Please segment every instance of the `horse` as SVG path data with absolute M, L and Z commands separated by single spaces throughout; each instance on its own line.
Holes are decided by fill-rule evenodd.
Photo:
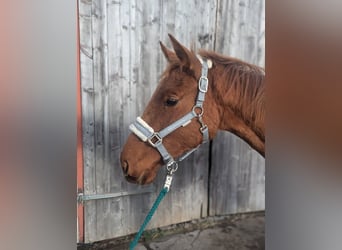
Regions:
M 265 72 L 263 68 L 232 57 L 225 56 L 212 51 L 200 50 L 198 54 L 179 43 L 173 36 L 169 35 L 174 51 L 170 50 L 160 41 L 160 48 L 169 64 L 162 74 L 158 85 L 143 113 L 130 128 L 133 133 L 129 135 L 121 153 L 120 161 L 126 180 L 133 183 L 146 184 L 153 182 L 160 167 L 165 164 L 169 167 L 175 165 L 175 159 L 197 148 L 203 142 L 214 138 L 218 130 L 226 130 L 236 135 L 249 144 L 252 148 L 265 157 L 265 86 L 264 82 Z

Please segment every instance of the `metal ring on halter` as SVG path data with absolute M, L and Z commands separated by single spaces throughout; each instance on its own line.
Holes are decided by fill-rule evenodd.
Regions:
M 178 163 L 175 161 L 174 160 L 170 161 L 168 164 L 167 162 L 166 168 L 169 173 L 169 174 L 173 175 L 172 174 L 177 171 L 178 167 Z
M 201 117 L 203 114 L 204 110 L 202 105 L 195 105 L 194 107 L 193 105 L 192 111 L 194 114 L 195 115 L 198 117 Z M 197 113 L 196 110 L 197 109 L 201 110 L 200 111 L 200 113 Z

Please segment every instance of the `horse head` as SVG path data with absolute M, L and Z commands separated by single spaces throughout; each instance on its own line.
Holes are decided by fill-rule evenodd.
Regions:
M 168 62 L 168 66 L 161 76 L 159 83 L 140 119 L 140 123 L 149 130 L 160 131 L 181 118 L 188 113 L 193 112 L 194 116 L 171 133 L 166 135 L 162 140 L 163 145 L 170 155 L 176 159 L 185 153 L 201 144 L 203 140 L 203 128 L 207 128 L 209 140 L 215 135 L 219 125 L 219 112 L 215 101 L 215 97 L 212 90 L 211 83 L 213 76 L 208 72 L 209 85 L 203 106 L 199 108 L 195 106 L 196 99 L 198 95 L 199 84 L 202 74 L 202 63 L 195 53 L 191 51 L 179 43 L 173 36 L 169 35 L 174 51 L 169 50 L 160 42 L 161 49 Z M 142 184 L 147 184 L 153 181 L 159 168 L 166 162 L 153 145 L 156 141 L 147 144 L 143 134 L 138 138 L 137 133 L 130 134 L 123 148 L 121 155 L 121 163 L 126 179 L 131 182 Z M 197 122 L 200 115 L 202 122 Z M 152 140 L 157 140 L 162 139 L 158 138 Z

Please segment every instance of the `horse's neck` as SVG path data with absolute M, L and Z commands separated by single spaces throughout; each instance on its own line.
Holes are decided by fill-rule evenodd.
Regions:
M 265 156 L 265 143 L 264 134 L 260 135 L 260 132 L 256 132 L 255 129 L 244 121 L 230 109 L 229 105 L 228 104 L 224 109 L 219 129 L 228 131 L 234 134 L 242 139 L 246 142 L 263 156 Z
M 221 111 L 221 121 L 218 129 L 229 131 L 239 137 L 245 141 L 253 148 L 257 151 L 263 156 L 265 156 L 265 138 L 264 133 L 265 131 L 264 118 L 255 120 L 248 120 L 244 119 L 242 115 L 245 110 L 241 110 L 241 106 L 237 107 L 236 103 L 232 99 L 235 94 L 230 91 L 228 94 L 225 88 L 218 85 L 227 84 L 222 81 L 220 83 L 216 83 L 216 90 L 221 97 L 221 102 L 218 104 Z M 220 74 L 218 71 L 216 75 Z M 251 108 L 257 108 L 256 106 Z

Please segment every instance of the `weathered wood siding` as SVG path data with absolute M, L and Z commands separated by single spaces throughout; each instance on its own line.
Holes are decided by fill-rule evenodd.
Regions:
M 259 210 L 263 210 L 265 206 L 265 161 L 257 152 L 253 150 L 244 142 L 235 136 L 227 132 L 220 132 L 213 141 L 212 145 L 212 149 L 210 183 L 210 210 L 209 214 L 214 215 L 227 214 Z M 262 0 L 222 1 L 219 1 L 217 16 L 217 25 L 215 47 L 215 51 L 225 54 L 236 57 L 251 63 L 264 66 L 265 56 L 265 2 Z
M 239 57 L 253 63 L 264 64 L 264 0 L 237 1 L 159 0 L 79 0 L 80 36 L 84 163 L 84 195 L 110 193 L 118 194 L 116 198 L 89 201 L 85 202 L 85 242 L 91 242 L 134 233 L 139 227 L 163 184 L 165 171 L 161 170 L 155 183 L 144 187 L 128 183 L 124 180 L 119 161 L 120 151 L 129 133 L 128 126 L 142 112 L 150 97 L 166 64 L 159 47 L 159 39 L 171 48 L 167 34 L 171 33 L 185 45 L 209 49 Z M 263 160 L 244 143 L 226 133 L 220 133 L 213 143 L 211 158 L 209 144 L 205 145 L 191 157 L 180 165 L 170 193 L 165 198 L 148 228 L 162 226 L 207 216 L 211 214 L 222 214 L 264 209 L 264 169 Z M 213 163 L 209 167 L 209 158 Z

